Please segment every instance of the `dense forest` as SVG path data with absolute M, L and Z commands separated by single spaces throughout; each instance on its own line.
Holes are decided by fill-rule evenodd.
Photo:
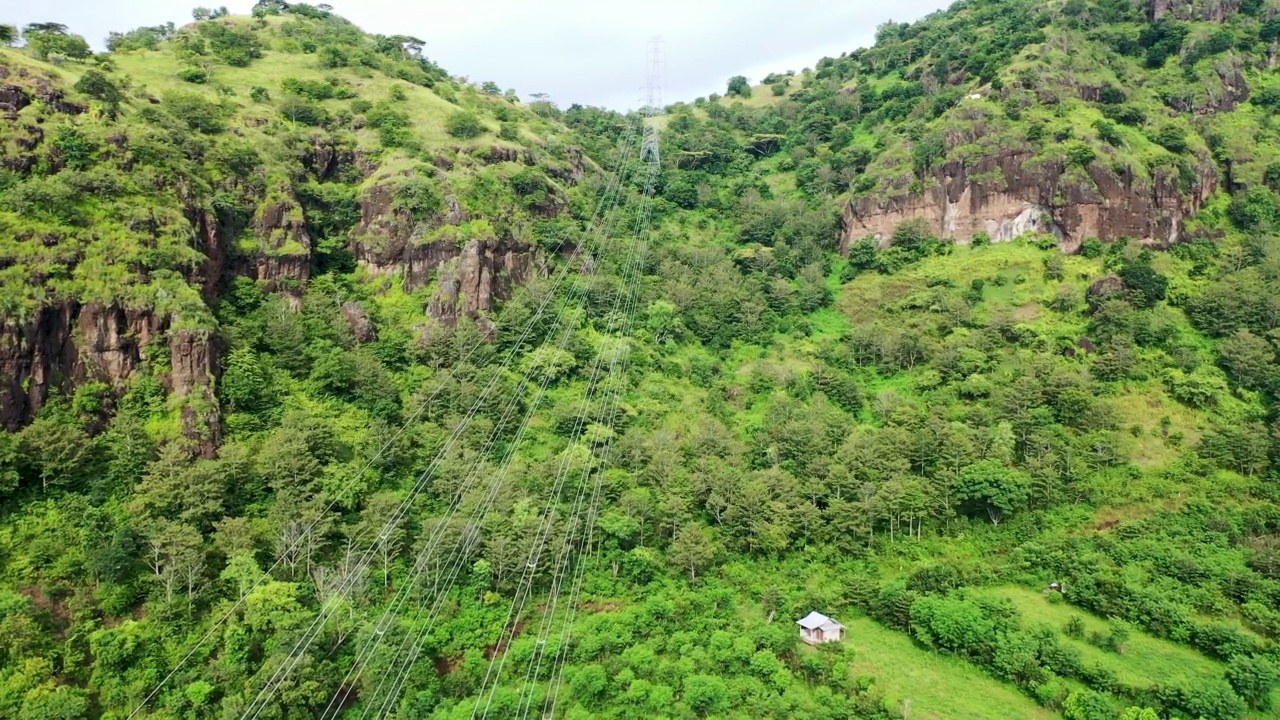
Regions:
M 249 17 L 196 7 L 192 22 L 112 32 L 102 52 L 59 23 L 0 27 L 0 533 L 0 719 L 476 717 L 1257 719 L 1280 714 L 1280 243 L 1280 5 L 1271 0 L 965 0 L 916 22 L 881 25 L 874 46 L 761 78 L 731 77 L 723 94 L 632 113 L 557 103 L 449 74 L 420 37 L 366 34 L 324 6 L 260 0 Z M 843 641 L 806 645 L 794 622 L 817 610 L 845 625 Z

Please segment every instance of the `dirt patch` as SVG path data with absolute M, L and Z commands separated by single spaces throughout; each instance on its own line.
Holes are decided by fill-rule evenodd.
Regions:
M 521 635 L 526 621 L 523 619 L 517 622 L 512 633 L 508 636 L 505 632 L 497 644 L 485 647 L 484 656 L 487 659 L 492 659 L 497 655 L 505 652 L 513 640 Z
M 456 670 L 459 666 L 461 662 L 461 658 L 450 658 L 443 656 L 437 656 L 433 659 L 433 663 L 437 676 L 442 677 Z
M 1041 307 L 1038 303 L 1032 302 L 1020 306 L 1013 311 L 1012 317 L 1017 322 L 1027 322 L 1033 320 L 1039 316 L 1041 311 Z
M 59 639 L 64 639 L 71 622 L 71 614 L 64 599 L 50 596 L 42 586 L 35 585 L 20 589 L 19 591 L 31 599 L 34 608 L 48 614 Z

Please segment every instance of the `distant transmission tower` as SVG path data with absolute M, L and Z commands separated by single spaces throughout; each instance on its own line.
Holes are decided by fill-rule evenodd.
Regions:
M 648 42 L 646 52 L 646 82 L 642 99 L 643 132 L 641 150 L 641 159 L 649 162 L 655 170 L 660 164 L 658 130 L 651 119 L 663 113 L 661 87 L 666 62 L 663 38 L 654 35 Z

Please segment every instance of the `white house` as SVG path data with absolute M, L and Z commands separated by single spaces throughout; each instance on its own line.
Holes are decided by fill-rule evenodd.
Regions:
M 802 641 L 811 644 L 818 644 L 828 642 L 844 640 L 845 626 L 834 619 L 814 611 L 796 622 L 800 627 L 800 637 Z

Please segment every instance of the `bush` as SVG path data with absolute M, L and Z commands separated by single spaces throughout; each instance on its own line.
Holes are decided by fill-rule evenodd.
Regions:
M 190 93 L 175 93 L 164 96 L 163 106 L 170 115 L 186 123 L 188 127 L 199 132 L 210 134 L 221 132 L 224 128 L 222 107 L 198 95 Z
M 1169 124 L 1162 127 L 1156 134 L 1153 141 L 1174 154 L 1182 154 L 1187 152 L 1189 146 L 1186 137 L 1186 133 L 1180 126 Z
M 249 95 L 251 100 L 255 102 L 264 103 L 269 102 L 271 98 L 270 94 L 267 88 L 260 86 L 253 86 L 250 91 Z
M 196 67 L 187 67 L 178 71 L 177 76 L 182 80 L 189 83 L 198 84 L 203 84 L 209 81 L 209 75 L 207 71 L 202 68 Z
M 1265 187 L 1255 186 L 1233 196 L 1229 212 L 1230 219 L 1243 231 L 1264 232 L 1274 228 L 1280 216 L 1280 206 L 1277 202 L 1275 193 Z
M 1103 105 L 1102 110 L 1104 117 L 1122 125 L 1137 127 L 1146 123 L 1146 115 L 1141 109 L 1127 104 L 1118 104 L 1116 105 Z
M 1226 672 L 1226 678 L 1237 694 L 1255 709 L 1263 711 L 1269 710 L 1271 706 L 1271 691 L 1280 681 L 1280 670 L 1273 661 L 1266 657 L 1237 655 L 1230 660 Z
M 736 96 L 746 98 L 750 98 L 752 93 L 750 84 L 746 77 L 739 75 L 731 78 L 728 83 L 726 96 Z
M 1091 259 L 1096 259 L 1101 257 L 1105 251 L 1105 247 L 1101 240 L 1095 237 L 1088 237 L 1083 239 L 1079 250 L 1079 254 L 1084 257 Z
M 448 116 L 446 123 L 446 130 L 451 136 L 461 139 L 469 139 L 481 136 L 487 129 L 476 114 L 466 111 L 457 111 Z
M 1068 164 L 1082 168 L 1087 168 L 1096 158 L 1096 152 L 1092 147 L 1085 143 L 1081 142 L 1075 142 L 1067 147 L 1066 152 Z
M 320 126 L 328 122 L 329 118 L 327 111 L 318 104 L 299 97 L 288 97 L 280 104 L 279 111 L 282 116 L 294 122 L 315 126 Z
M 121 102 L 124 98 L 123 92 L 102 72 L 96 69 L 88 69 L 73 86 L 75 90 L 96 99 L 113 106 Z

